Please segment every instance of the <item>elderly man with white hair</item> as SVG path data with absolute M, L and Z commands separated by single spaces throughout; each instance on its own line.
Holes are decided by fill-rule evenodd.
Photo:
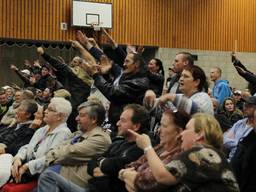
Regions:
M 66 121 L 71 112 L 72 108 L 70 102 L 62 98 L 53 98 L 45 111 L 44 121 L 46 124 L 46 126 L 42 127 L 37 130 L 28 144 L 20 148 L 20 149 L 13 159 L 10 155 L 9 161 L 13 162 L 11 170 L 7 170 L 3 173 L 0 173 L 0 178 L 9 178 L 11 173 L 16 182 L 30 181 L 37 177 L 37 174 L 43 171 L 44 169 L 45 154 L 51 149 L 60 144 L 72 135 L 69 129 L 66 124 Z

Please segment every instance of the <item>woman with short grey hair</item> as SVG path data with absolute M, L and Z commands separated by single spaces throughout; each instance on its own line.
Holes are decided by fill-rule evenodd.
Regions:
M 29 181 L 37 178 L 38 174 L 44 170 L 44 155 L 52 148 L 60 144 L 65 140 L 71 136 L 71 132 L 67 126 L 66 121 L 71 112 L 72 108 L 70 102 L 62 98 L 52 98 L 50 103 L 45 111 L 44 119 L 43 119 L 47 126 L 42 127 L 37 130 L 32 138 L 29 143 L 21 148 L 16 155 L 13 160 L 13 165 L 11 171 L 12 175 L 16 182 L 20 182 Z
M 63 98 L 59 97 L 53 97 L 50 102 L 52 106 L 58 113 L 63 114 L 63 121 L 66 121 L 68 118 L 72 110 L 72 107 L 70 102 Z

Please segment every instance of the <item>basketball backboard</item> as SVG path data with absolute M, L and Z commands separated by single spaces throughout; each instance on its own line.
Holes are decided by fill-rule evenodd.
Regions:
M 72 5 L 72 19 L 71 24 L 72 26 L 87 27 L 95 27 L 112 28 L 112 4 L 110 3 L 105 3 L 89 2 L 83 1 L 73 0 Z

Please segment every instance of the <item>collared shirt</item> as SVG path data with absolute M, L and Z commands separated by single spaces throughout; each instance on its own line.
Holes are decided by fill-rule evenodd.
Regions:
M 224 138 L 223 136 L 224 144 L 225 148 L 229 149 L 230 151 L 228 159 L 230 161 L 234 155 L 236 151 L 239 140 L 240 141 L 250 133 L 253 128 L 252 126 L 247 125 L 248 118 L 244 118 L 244 119 L 237 121 L 233 126 L 233 127 L 228 130 L 228 131 L 224 133 Z M 234 135 L 234 138 L 229 137 L 227 136 L 231 134 Z
M 16 131 L 22 127 L 23 125 L 27 124 L 31 124 L 32 122 L 32 120 L 30 120 L 22 123 L 18 123 L 16 126 L 15 131 Z
M 28 162 L 29 170 L 32 175 L 36 173 L 40 173 L 44 168 L 44 163 L 45 159 L 44 155 L 52 148 L 62 143 L 71 136 L 71 133 L 69 129 L 66 124 L 67 123 L 62 123 L 52 131 L 48 133 L 49 126 L 47 125 L 37 130 L 28 144 L 22 147 L 21 147 L 16 156 L 20 158 L 24 161 Z

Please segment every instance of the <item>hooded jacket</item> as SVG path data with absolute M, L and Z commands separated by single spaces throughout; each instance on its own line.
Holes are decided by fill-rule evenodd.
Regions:
M 230 97 L 231 95 L 231 90 L 229 86 L 229 84 L 227 80 L 220 79 L 216 81 L 213 88 L 212 92 L 212 96 L 218 100 L 219 104 L 223 105 L 222 104 L 223 102 L 226 97 Z

